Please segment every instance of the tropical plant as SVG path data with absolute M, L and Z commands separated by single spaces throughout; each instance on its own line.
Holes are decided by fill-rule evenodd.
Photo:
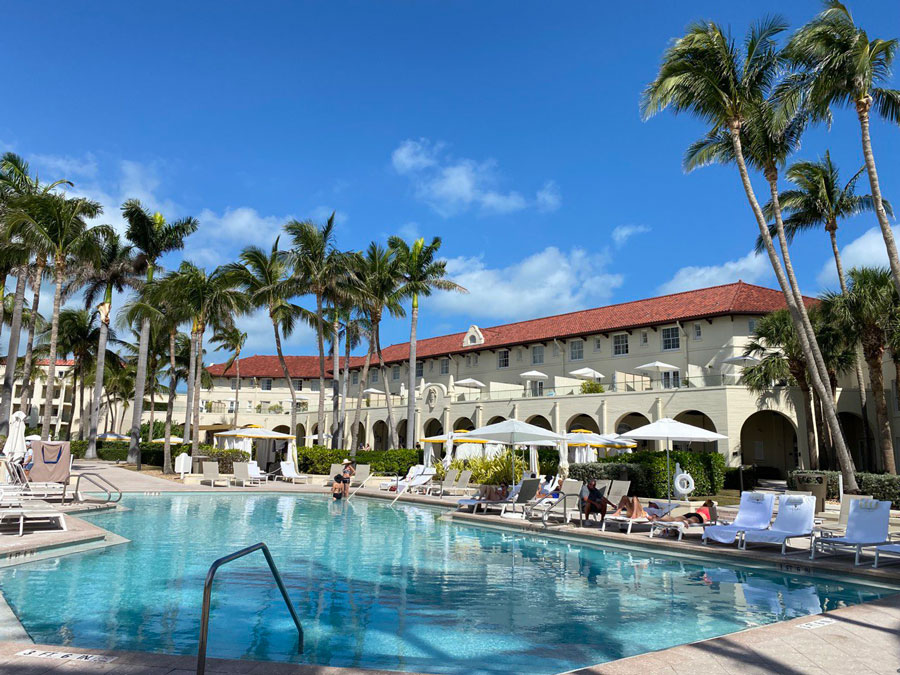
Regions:
M 871 191 L 873 206 L 886 246 L 894 284 L 900 293 L 900 260 L 881 192 L 870 134 L 870 113 L 873 107 L 882 118 L 895 124 L 900 123 L 900 91 L 879 86 L 887 81 L 898 44 L 897 40 L 870 39 L 865 31 L 856 25 L 849 10 L 837 0 L 829 0 L 823 11 L 793 35 L 785 50 L 786 57 L 799 70 L 785 79 L 778 91 L 789 109 L 806 109 L 814 119 L 831 122 L 831 107 L 854 106 L 859 121 L 863 154 Z
M 142 205 L 139 200 L 132 199 L 125 202 L 122 207 L 122 212 L 127 224 L 126 237 L 143 256 L 146 267 L 146 283 L 152 282 L 155 270 L 159 259 L 163 254 L 183 248 L 186 237 L 195 232 L 199 224 L 195 218 L 189 217 L 172 222 L 167 222 L 160 212 L 151 215 Z M 143 401 L 146 379 L 147 344 L 150 329 L 149 316 L 141 324 L 135 385 L 137 395 L 135 399 L 130 436 L 128 461 L 140 465 L 140 427 L 143 410 Z
M 852 460 L 843 437 L 833 402 L 826 386 L 828 374 L 801 296 L 790 267 L 785 239 L 780 242 L 785 261 L 783 266 L 772 240 L 764 214 L 753 189 L 743 145 L 744 139 L 749 139 L 758 146 L 750 149 L 749 160 L 764 168 L 777 213 L 776 222 L 780 234 L 783 230 L 777 199 L 777 172 L 771 172 L 786 155 L 774 151 L 770 145 L 782 148 L 791 144 L 791 138 L 784 126 L 777 125 L 779 114 L 768 98 L 773 83 L 782 65 L 775 39 L 786 28 L 781 18 L 769 18 L 749 30 L 742 50 L 737 47 L 727 31 L 713 22 L 695 23 L 666 51 L 657 77 L 645 90 L 641 103 L 642 113 L 646 119 L 669 107 L 676 113 L 689 112 L 712 126 L 702 143 L 718 148 L 725 138 L 731 142 L 733 159 L 737 165 L 741 181 L 778 282 L 795 325 L 802 350 L 809 365 L 811 384 L 821 398 L 828 426 L 831 430 L 847 491 L 857 491 Z M 703 154 L 696 144 L 689 150 L 688 163 L 704 164 Z M 723 156 L 717 152 L 710 157 L 720 160 Z
M 411 298 L 411 311 L 409 353 L 409 373 L 406 438 L 405 442 L 407 447 L 415 447 L 416 363 L 416 340 L 419 309 L 419 297 L 429 297 L 434 290 L 468 292 L 465 288 L 446 278 L 446 261 L 436 259 L 442 240 L 437 236 L 426 246 L 424 237 L 417 239 L 410 245 L 401 238 L 395 236 L 389 238 L 388 243 L 399 263 L 404 283 L 402 293 Z
M 883 358 L 889 335 L 898 319 L 898 299 L 890 271 L 885 268 L 854 268 L 849 273 L 850 283 L 846 294 L 826 293 L 823 300 L 823 310 L 833 323 L 841 327 L 845 332 L 859 337 L 868 367 L 877 421 L 877 439 L 880 447 L 884 469 L 887 473 L 896 474 L 892 436 L 883 379 Z
M 233 427 L 238 428 L 239 395 L 241 387 L 240 364 L 240 355 L 248 337 L 246 333 L 232 325 L 221 330 L 212 337 L 212 342 L 218 344 L 217 350 L 223 350 L 232 353 L 225 363 L 223 373 L 227 372 L 233 365 L 235 366 L 236 382 L 234 400 Z

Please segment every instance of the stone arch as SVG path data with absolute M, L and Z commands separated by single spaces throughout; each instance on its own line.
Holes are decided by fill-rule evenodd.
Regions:
M 306 435 L 306 428 L 304 424 L 298 422 L 296 429 L 295 435 L 297 439 L 298 445 L 302 446 L 306 444 L 307 440 Z
M 444 433 L 443 424 L 438 418 L 431 418 L 425 422 L 423 428 L 425 437 L 431 437 L 440 435 Z
M 774 468 L 782 475 L 799 467 L 799 451 L 797 430 L 792 420 L 780 412 L 769 410 L 763 410 L 750 415 L 744 422 L 741 428 L 741 451 L 743 464 L 753 464 Z
M 623 434 L 627 435 L 627 432 L 649 424 L 650 420 L 644 414 L 637 412 L 630 412 L 621 416 L 615 425 L 614 429 L 617 434 Z M 650 444 L 654 441 L 636 440 L 637 446 L 636 450 L 645 450 L 651 447 Z
M 453 424 L 453 431 L 463 430 L 470 431 L 474 429 L 475 425 L 469 417 L 459 417 Z
M 357 422 L 357 440 L 358 448 L 364 446 L 368 441 L 365 426 L 362 422 Z
M 507 418 L 497 415 L 499 416 L 494 416 L 489 419 L 488 424 L 493 424 L 505 421 Z
M 713 432 L 717 432 L 715 425 L 711 418 L 701 411 L 695 410 L 687 410 L 680 413 L 674 417 L 676 421 L 698 427 Z M 673 442 L 672 449 L 686 449 L 690 448 L 695 450 L 718 451 L 718 441 L 711 441 L 702 443 L 694 442 L 689 444 L 682 442 Z
M 408 424 L 406 419 L 401 419 L 397 424 L 396 428 L 397 432 L 398 446 L 405 448 L 406 446 L 406 440 L 407 430 Z M 418 443 L 418 439 L 414 439 L 413 446 Z
M 872 470 L 876 467 L 871 467 L 871 458 L 865 456 L 865 426 L 861 416 L 852 412 L 845 411 L 838 413 L 839 422 L 847 445 L 857 470 Z M 827 461 L 829 466 L 833 464 L 830 459 L 820 458 L 820 461 Z M 877 442 L 874 435 L 869 435 L 873 445 Z
M 373 438 L 372 443 L 372 450 L 388 450 L 389 440 L 388 426 L 386 422 L 382 420 L 378 420 L 373 424 L 372 431 Z
M 594 433 L 600 433 L 600 429 L 596 420 L 589 415 L 583 413 L 572 416 L 566 424 L 566 431 L 569 432 L 578 429 L 585 429 Z
M 526 420 L 527 423 L 548 430 L 552 430 L 552 426 L 549 420 L 545 416 L 537 414 L 539 415 L 533 415 Z

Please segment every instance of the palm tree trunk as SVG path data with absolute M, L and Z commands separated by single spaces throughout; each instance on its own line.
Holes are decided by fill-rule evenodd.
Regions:
M 51 335 L 48 362 L 47 380 L 45 390 L 45 398 L 43 411 L 42 438 L 49 438 L 50 426 L 50 419 L 52 410 L 55 385 L 55 374 L 58 345 L 59 317 L 61 301 L 63 277 L 63 261 L 57 257 L 55 264 L 55 281 L 53 311 L 51 325 Z M 63 400 L 59 401 L 58 415 L 62 416 Z
M 803 400 L 804 414 L 804 420 L 808 453 L 809 457 L 809 470 L 818 470 L 820 465 L 818 451 L 816 430 L 814 424 L 811 390 L 807 382 L 802 382 L 800 387 Z
M 877 427 L 877 436 L 881 451 L 885 473 L 896 475 L 896 468 L 888 410 L 884 389 L 883 378 L 883 359 L 880 351 L 866 350 L 866 357 L 872 388 L 872 393 L 875 403 L 875 408 Z
M 17 274 L 17 280 L 14 298 L 14 303 L 3 383 L 0 395 L 0 436 L 7 436 L 9 432 L 9 423 L 11 412 L 15 374 L 19 343 L 26 282 L 25 270 L 20 270 Z
M 407 410 L 406 448 L 415 448 L 415 442 L 416 420 L 415 416 L 416 394 L 416 363 L 417 341 L 417 325 L 419 308 L 418 303 L 418 294 L 413 294 L 412 298 L 409 355 L 408 399 Z
M 199 425 L 200 403 L 201 374 L 203 366 L 202 356 L 203 352 L 202 341 L 205 327 L 201 321 L 197 332 L 196 361 L 196 369 L 194 375 L 193 419 L 192 424 L 193 431 L 191 444 L 192 450 L 192 455 L 196 455 L 199 447 Z
M 861 130 L 862 148 L 876 214 L 887 250 L 892 275 L 895 286 L 900 294 L 900 258 L 889 221 L 884 206 L 870 136 L 869 113 L 872 101 L 868 95 L 865 99 L 855 102 Z
M 317 319 L 317 339 L 319 358 L 319 388 L 318 405 L 317 424 L 319 440 L 319 445 L 325 445 L 321 442 L 325 431 L 324 427 L 325 409 L 325 392 L 324 388 L 325 380 L 325 361 L 324 338 L 324 324 L 322 302 L 322 293 L 316 293 Z
M 140 430 L 147 375 L 147 366 L 150 331 L 150 320 L 146 318 L 142 320 L 139 341 L 138 360 L 135 379 L 135 387 L 129 447 L 127 458 L 128 463 L 134 463 L 139 471 L 141 468 L 141 454 L 140 445 L 141 439 Z
M 349 386 L 349 368 L 352 344 L 352 337 L 350 327 L 350 318 L 348 314 L 348 324 L 345 333 L 345 362 L 342 376 L 341 387 L 340 418 L 341 442 L 343 443 L 346 436 L 346 404 Z M 354 446 L 352 443 L 350 450 L 354 451 Z
M 66 428 L 65 437 L 65 441 L 71 441 L 72 433 L 72 428 L 74 424 L 74 418 L 77 402 L 77 390 L 78 386 L 77 365 L 71 370 L 73 379 L 72 386 L 72 399 L 71 414 Z M 61 379 L 63 383 L 62 391 L 60 393 L 60 405 L 58 409 L 57 422 L 57 435 L 63 415 L 65 395 L 65 375 Z
M 20 400 L 20 409 L 30 416 L 30 411 L 33 388 L 31 377 L 33 365 L 33 352 L 34 338 L 41 293 L 41 282 L 43 277 L 44 259 L 40 258 L 37 262 L 33 284 L 33 297 L 28 325 L 28 332 L 22 377 L 23 381 L 23 389 Z
M 86 420 L 86 416 L 85 412 L 86 408 L 85 401 L 85 376 L 83 373 L 79 378 L 79 409 L 79 440 L 85 440 Z
M 233 427 L 238 429 L 239 396 L 241 387 L 240 366 L 240 349 L 237 349 L 235 356 L 236 382 L 233 417 Z
M 828 429 L 824 422 L 820 398 L 813 390 L 811 393 L 813 400 L 813 411 L 815 418 L 816 427 L 818 431 L 817 436 L 817 443 L 820 468 L 833 468 L 832 455 L 830 448 Z
M 194 380 L 194 375 L 196 367 L 196 326 L 194 326 L 190 337 L 188 377 L 186 378 L 187 382 L 185 418 L 183 433 L 183 438 L 186 443 L 192 441 L 191 424 L 191 418 L 193 406 Z
M 375 341 L 380 370 L 384 387 L 386 401 L 388 429 L 389 433 L 388 440 L 388 449 L 393 449 L 397 447 L 397 440 L 392 407 L 392 397 L 387 373 L 380 345 L 380 320 L 374 325 Z
M 368 350 L 364 362 L 358 389 L 354 419 L 351 429 L 351 446 L 350 450 L 351 456 L 355 456 L 357 451 L 358 429 L 361 412 L 362 398 L 362 391 L 366 387 L 373 349 L 373 341 L 370 337 Z
M 151 406 L 148 424 L 148 435 L 147 442 L 152 441 L 155 434 L 155 396 L 157 379 L 155 375 L 151 380 L 150 401 Z
M 91 405 L 88 445 L 84 457 L 90 459 L 97 459 L 96 446 L 99 421 L 99 416 L 104 384 L 106 345 L 108 337 L 108 331 L 110 304 L 106 299 L 111 298 L 111 287 L 108 287 L 105 299 L 98 307 L 100 318 L 97 359 L 96 364 L 94 390 Z
M 332 449 L 337 449 L 341 447 L 343 438 L 339 414 L 339 406 L 340 402 L 339 389 L 339 376 L 340 372 L 339 353 L 339 343 L 340 319 L 337 306 L 334 306 L 334 319 L 332 323 L 332 359 L 333 363 L 332 370 L 332 424 L 331 428 L 332 432 L 331 445 Z
M 736 121 L 731 124 L 731 135 L 736 161 L 743 186 L 752 210 L 756 218 L 759 229 L 773 268 L 791 314 L 798 329 L 797 334 L 808 363 L 815 363 L 814 356 L 793 295 L 774 247 L 765 218 L 754 192 L 744 158 L 740 138 L 740 123 Z M 846 490 L 853 493 L 858 491 L 853 464 L 842 435 L 833 402 L 827 392 L 817 364 L 817 368 L 810 368 L 811 384 L 822 399 L 827 423 L 832 432 Z
M 173 473 L 171 457 L 171 432 L 177 383 L 176 362 L 176 344 L 177 330 L 171 330 L 169 338 L 169 355 L 170 381 L 166 412 L 165 420 L 164 439 L 164 448 L 163 473 L 168 474 Z
M 283 374 L 287 381 L 291 397 L 291 434 L 293 434 L 298 445 L 302 445 L 301 441 L 297 440 L 297 405 L 296 392 L 294 388 L 290 373 L 283 355 L 282 344 L 277 322 L 273 317 L 272 322 L 274 333 L 277 353 L 282 369 Z M 318 434 L 321 436 L 323 431 L 320 425 Z

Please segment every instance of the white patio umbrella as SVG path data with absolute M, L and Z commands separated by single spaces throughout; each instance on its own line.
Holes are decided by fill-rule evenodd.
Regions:
M 639 440 L 666 440 L 667 476 L 667 484 L 668 500 L 671 501 L 670 456 L 670 441 L 705 442 L 727 439 L 727 436 L 698 427 L 679 422 L 670 418 L 662 418 L 656 421 L 628 432 L 628 438 Z
M 570 371 L 569 374 L 579 379 L 592 380 L 596 380 L 603 379 L 605 376 L 601 373 L 589 367 L 585 367 L 574 371 Z
M 369 394 L 384 395 L 384 391 L 380 390 L 376 388 L 368 388 L 363 390 L 362 394 Z
M 25 436 L 24 439 L 26 441 L 41 441 L 42 439 L 41 435 L 39 434 L 30 434 L 32 435 Z
M 637 367 L 636 370 L 644 372 L 654 372 L 660 375 L 664 372 L 672 372 L 681 370 L 676 366 L 658 361 L 654 361 Z
M 129 436 L 112 432 L 106 432 L 97 436 L 97 440 L 106 441 L 120 441 L 129 440 Z
M 759 358 L 749 355 L 741 355 L 732 357 L 723 360 L 723 363 L 733 364 L 746 367 L 747 366 L 752 366 L 761 362 Z
M 481 389 L 485 387 L 485 384 L 473 378 L 465 378 L 455 382 L 456 386 L 467 388 L 474 388 Z
M 176 436 L 172 435 L 170 438 L 170 443 L 175 444 L 180 444 L 184 442 L 183 438 Z M 151 443 L 157 443 L 161 444 L 165 443 L 165 437 L 157 438 L 150 440 Z
M 528 381 L 535 380 L 545 380 L 549 378 L 546 374 L 536 370 L 532 370 L 524 372 L 520 375 L 520 379 Z
M 26 453 L 26 441 L 24 433 L 25 429 L 25 413 L 18 411 L 12 415 L 9 427 L 9 434 L 4 445 L 3 453 L 8 459 L 13 460 L 24 457 Z
M 470 433 L 475 437 L 508 445 L 527 444 L 535 442 L 552 441 L 560 444 L 560 466 L 568 466 L 566 440 L 565 436 L 543 428 L 517 420 L 509 419 L 501 422 L 474 429 Z M 514 480 L 514 461 L 512 467 Z

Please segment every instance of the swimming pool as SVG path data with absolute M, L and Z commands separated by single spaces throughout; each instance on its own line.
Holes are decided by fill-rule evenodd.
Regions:
M 185 654 L 196 653 L 203 582 L 212 560 L 257 541 L 267 541 L 305 628 L 305 653 L 296 655 L 296 632 L 260 552 L 221 569 L 213 590 L 209 656 L 444 673 L 556 673 L 888 595 L 883 588 L 720 565 L 705 565 L 660 555 L 589 546 L 444 522 L 438 510 L 406 504 L 392 508 L 378 500 L 357 499 L 339 505 L 319 495 L 206 494 L 126 496 L 122 503 L 134 510 L 84 516 L 98 525 L 132 540 L 130 544 L 0 570 L 2 592 L 30 635 L 39 643 Z

